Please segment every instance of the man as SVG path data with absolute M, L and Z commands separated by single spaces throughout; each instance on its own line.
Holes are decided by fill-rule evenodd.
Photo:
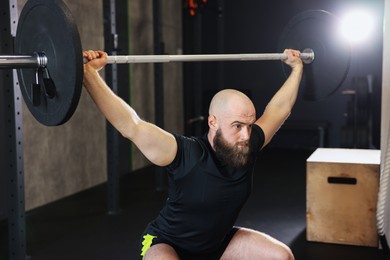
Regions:
M 156 219 L 149 224 L 142 237 L 140 255 L 145 259 L 261 259 L 294 259 L 292 252 L 286 245 L 263 233 L 234 225 L 239 212 L 250 194 L 252 183 L 252 174 L 258 152 L 267 144 L 289 115 L 296 100 L 303 69 L 299 50 L 284 50 L 288 58 L 283 61 L 293 69 L 286 81 L 273 97 L 262 115 L 257 119 L 254 105 L 248 97 L 239 91 L 230 89 L 220 91 L 213 98 L 210 104 L 208 121 L 209 129 L 208 134 L 201 138 L 191 138 L 169 133 L 158 127 L 141 119 L 129 105 L 113 93 L 97 72 L 106 65 L 106 53 L 101 51 L 87 51 L 82 54 L 89 62 L 84 65 L 84 85 L 94 101 L 110 123 L 125 137 L 132 141 L 153 164 L 167 168 L 169 179 L 169 196 L 165 205 Z

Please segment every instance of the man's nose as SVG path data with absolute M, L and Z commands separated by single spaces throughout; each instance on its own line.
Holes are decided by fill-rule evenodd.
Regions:
M 241 134 L 242 141 L 243 140 L 248 140 L 251 132 L 251 127 L 249 126 L 244 126 L 246 127 L 242 127 Z

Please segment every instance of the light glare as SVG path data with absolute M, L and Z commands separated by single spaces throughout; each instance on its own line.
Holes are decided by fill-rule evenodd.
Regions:
M 347 14 L 342 18 L 340 28 L 340 32 L 343 38 L 351 43 L 359 43 L 367 39 L 371 34 L 373 30 L 373 18 L 371 14 L 366 11 L 362 10 L 355 10 Z

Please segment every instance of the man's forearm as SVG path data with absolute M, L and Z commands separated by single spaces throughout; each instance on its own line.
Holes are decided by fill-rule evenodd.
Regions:
M 97 71 L 91 70 L 86 69 L 84 73 L 84 85 L 87 90 L 97 106 L 112 125 L 124 136 L 131 138 L 131 130 L 136 122 L 140 120 L 138 116 L 134 110 L 125 102 L 120 98 L 114 94 L 112 90 L 107 86 L 103 79 L 99 76 Z
M 288 115 L 289 114 L 296 101 L 299 89 L 300 82 L 302 77 L 303 67 L 302 65 L 297 65 L 299 66 L 294 67 L 286 81 L 273 97 L 269 103 L 267 109 L 271 108 L 276 109 L 280 111 L 284 111 Z

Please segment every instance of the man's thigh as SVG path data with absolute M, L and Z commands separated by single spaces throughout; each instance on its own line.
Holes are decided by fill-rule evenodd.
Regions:
M 240 228 L 235 234 L 229 244 L 221 258 L 221 260 L 228 260 L 239 259 L 243 260 L 248 259 L 271 259 L 284 260 L 282 259 L 290 260 L 294 259 L 291 251 L 286 245 L 279 241 L 266 234 L 253 230 L 245 228 Z

